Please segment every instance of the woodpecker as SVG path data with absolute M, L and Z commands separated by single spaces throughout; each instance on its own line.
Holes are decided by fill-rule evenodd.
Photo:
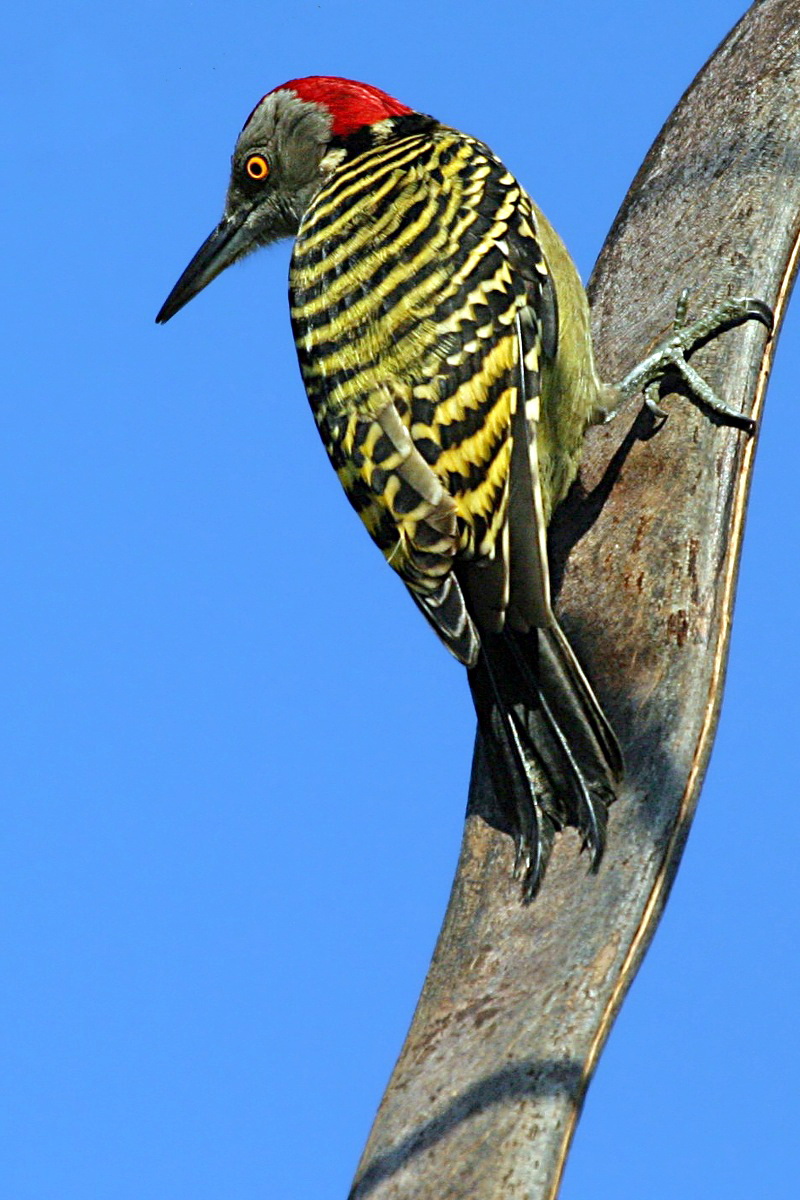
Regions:
M 516 867 L 526 900 L 536 895 L 557 830 L 574 825 L 596 871 L 605 846 L 607 810 L 623 778 L 623 759 L 614 733 L 552 609 L 546 543 L 547 523 L 576 476 L 586 427 L 608 418 L 620 400 L 642 389 L 656 412 L 655 389 L 667 371 L 682 373 L 702 402 L 744 427 L 748 420 L 718 401 L 685 360 L 693 345 L 724 327 L 753 317 L 770 326 L 771 313 L 759 300 L 734 300 L 693 325 L 686 324 L 684 299 L 673 335 L 615 388 L 602 384 L 594 367 L 586 292 L 562 242 L 517 180 L 485 144 L 401 103 L 374 86 L 334 77 L 307 77 L 273 88 L 253 109 L 237 139 L 223 218 L 179 279 L 156 319 L 165 323 L 226 267 L 257 247 L 294 235 L 289 285 L 291 317 L 300 368 L 318 430 L 349 500 L 430 625 L 467 672 L 496 797 L 516 836 Z

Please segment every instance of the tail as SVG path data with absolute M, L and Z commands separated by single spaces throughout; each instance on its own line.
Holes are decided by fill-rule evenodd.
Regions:
M 596 872 L 605 848 L 607 809 L 615 797 L 623 771 L 622 756 L 616 738 L 561 628 L 554 622 L 522 634 L 510 631 L 482 636 L 481 652 L 476 666 L 469 671 L 470 685 L 498 802 L 506 808 L 516 830 L 516 874 L 522 877 L 524 899 L 533 900 L 541 883 L 556 832 L 569 825 L 577 828 L 591 857 L 591 869 Z

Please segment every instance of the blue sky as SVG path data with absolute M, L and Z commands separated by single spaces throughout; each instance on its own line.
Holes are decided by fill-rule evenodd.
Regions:
M 256 99 L 284 79 L 315 72 L 360 77 L 488 141 L 527 186 L 567 241 L 585 277 L 642 156 L 686 85 L 746 6 L 733 0 L 671 0 L 668 20 L 637 0 L 616 3 L 413 3 L 383 5 L 124 0 L 116 5 L 17 5 L 4 35 L 5 265 L 0 293 L 8 379 L 0 440 L 0 534 L 3 550 L 0 890 L 2 925 L 0 1189 L 9 1200 L 252 1200 L 344 1197 L 387 1077 L 401 1044 L 441 920 L 458 851 L 474 721 L 462 672 L 437 645 L 348 508 L 318 443 L 294 362 L 285 297 L 288 246 L 259 255 L 222 277 L 164 330 L 152 321 L 169 288 L 219 216 L 233 139 Z M 758 454 L 721 727 L 696 821 L 664 921 L 608 1044 L 579 1128 L 561 1197 L 795 1197 L 798 1172 L 798 803 L 796 399 L 800 330 L 791 312 L 781 340 Z

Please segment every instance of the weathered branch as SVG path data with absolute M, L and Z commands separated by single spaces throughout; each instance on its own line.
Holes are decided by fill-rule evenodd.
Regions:
M 755 440 L 712 419 L 684 396 L 665 397 L 670 417 L 660 430 L 633 403 L 613 424 L 590 434 L 581 481 L 558 515 L 551 542 L 561 617 L 620 735 L 628 768 L 627 787 L 611 815 L 608 854 L 598 877 L 588 877 L 573 834 L 560 837 L 539 899 L 526 908 L 511 877 L 512 841 L 496 828 L 482 763 L 475 763 L 465 837 L 451 901 L 415 1018 L 376 1120 L 354 1184 L 352 1200 L 506 1200 L 517 1195 L 544 1200 L 555 1195 L 583 1096 L 614 1017 L 654 932 L 682 853 L 711 746 L 721 695 L 739 553 Z M 600 255 L 590 287 L 598 358 L 605 378 L 620 378 L 669 327 L 678 290 L 689 285 L 695 314 L 725 296 L 751 293 L 773 303 L 779 324 L 793 280 L 800 227 L 800 34 L 796 0 L 761 0 L 753 6 L 695 81 L 671 117 L 636 178 Z M 753 324 L 719 336 L 692 359 L 715 389 L 732 403 L 759 417 L 774 344 Z

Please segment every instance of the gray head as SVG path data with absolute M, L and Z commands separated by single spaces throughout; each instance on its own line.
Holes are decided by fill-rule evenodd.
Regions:
M 377 89 L 353 81 L 330 77 L 310 77 L 285 84 L 264 96 L 249 117 L 237 141 L 232 158 L 231 176 L 222 220 L 191 261 L 155 319 L 163 324 L 228 266 L 251 251 L 297 232 L 305 211 L 339 156 L 329 152 L 366 126 L 412 111 Z

